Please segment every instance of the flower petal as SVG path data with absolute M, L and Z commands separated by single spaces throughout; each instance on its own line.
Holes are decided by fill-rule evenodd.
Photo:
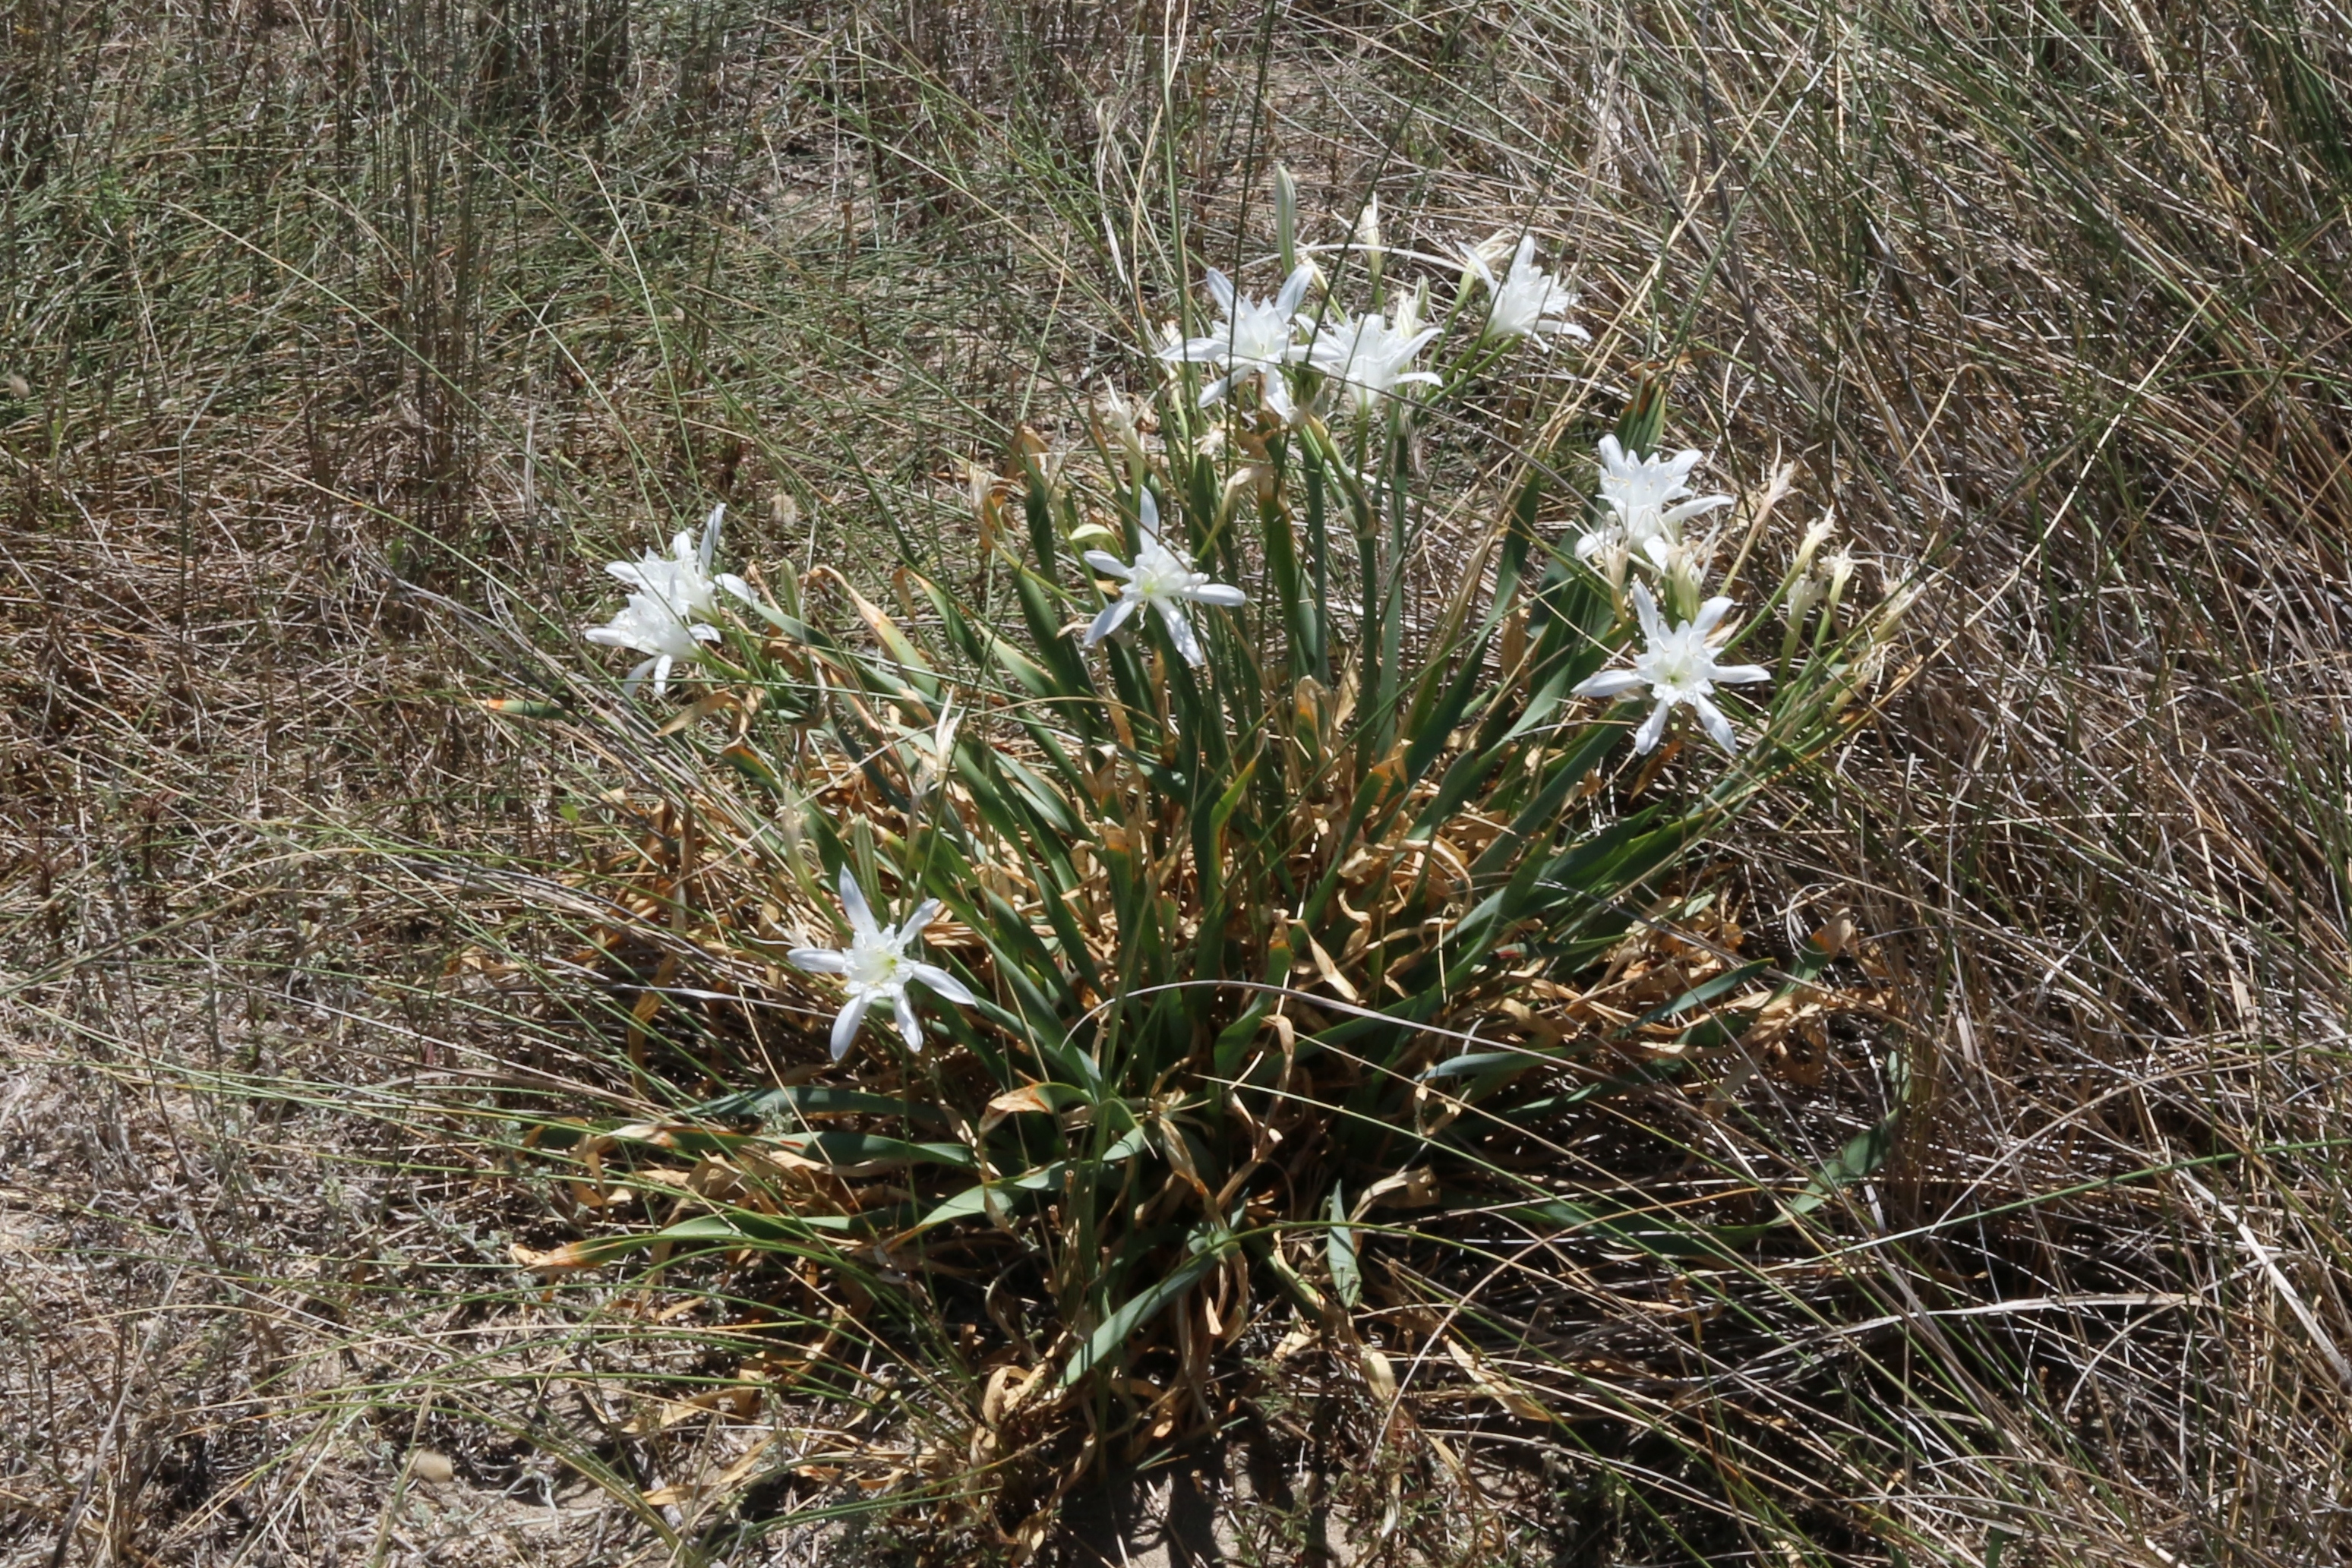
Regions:
M 854 1041 L 872 998 L 871 994 L 860 994 L 850 998 L 837 1014 L 831 1033 L 830 1046 L 832 1060 L 837 1063 L 845 1058 Z
M 746 580 L 736 574 L 725 573 L 718 576 L 716 581 L 720 588 L 733 596 L 757 608 L 757 598 Z
M 657 664 L 658 660 L 649 658 L 633 668 L 623 683 L 625 695 L 633 698 Z
M 1661 698 L 1636 731 L 1634 738 L 1634 749 L 1637 754 L 1644 754 L 1655 748 L 1662 737 L 1673 704 L 1669 699 Z
M 1629 595 L 1646 642 L 1654 647 L 1668 634 L 1655 601 L 1646 586 L 1637 581 L 1630 587 Z
M 907 971 L 913 979 L 919 982 L 940 998 L 964 1006 L 976 1005 L 979 999 L 973 992 L 953 975 L 939 966 L 924 963 L 914 963 L 907 966 Z
M 1194 601 L 1221 607 L 1236 608 L 1247 603 L 1247 595 L 1237 587 L 1213 583 L 1209 583 L 1185 591 L 1185 596 Z
M 803 947 L 791 950 L 787 956 L 788 962 L 797 968 L 813 973 L 844 973 L 847 966 L 847 956 L 844 952 L 832 949 Z
M 1681 503 L 1662 513 L 1662 521 L 1668 525 L 1677 525 L 1689 518 L 1732 504 L 1732 497 L 1723 495 L 1709 495 Z
M 900 952 L 938 915 L 942 907 L 941 901 L 936 898 L 923 900 L 896 930 L 895 940 Z
M 894 997 L 896 1022 L 911 1052 L 919 1052 L 922 1050 L 923 1032 L 910 998 L 902 987 Z
M 719 542 L 726 508 L 722 502 L 714 506 L 707 519 L 697 555 L 698 565 L 704 575 L 709 575 Z
M 1645 678 L 1637 671 L 1627 669 L 1601 672 L 1578 684 L 1572 690 L 1572 695 L 1591 697 L 1613 698 L 1646 685 Z
M 1741 685 L 1763 682 L 1770 679 L 1770 672 L 1762 666 L 1751 664 L 1727 666 L 1715 666 L 1709 673 L 1710 681 L 1719 685 Z
M 845 862 L 838 873 L 837 890 L 845 913 L 856 932 L 865 936 L 879 936 L 878 928 L 873 913 L 851 867 Z
M 1727 717 L 1706 695 L 1696 694 L 1688 700 L 1709 736 L 1727 753 L 1736 755 L 1738 750 L 1737 737 Z
M 1199 406 L 1205 407 L 1213 405 L 1223 401 L 1230 388 L 1234 378 L 1230 375 L 1203 386 L 1198 399 Z
M 1082 559 L 1092 568 L 1102 574 L 1122 580 L 1131 580 L 1134 575 L 1133 570 L 1110 553 L 1100 549 L 1090 549 L 1084 552 Z
M 1148 486 L 1138 488 L 1138 524 L 1140 534 L 1148 540 L 1157 541 L 1160 531 L 1160 514 L 1155 497 Z
M 1169 636 L 1180 655 L 1189 664 L 1197 668 L 1205 664 L 1205 654 L 1189 621 L 1178 604 L 1171 602 L 1162 602 L 1158 607 Z
M 1713 632 L 1722 622 L 1732 607 L 1732 601 L 1727 596 L 1718 595 L 1710 598 L 1703 603 L 1696 618 L 1690 624 L 1702 634 Z
M 1230 317 L 1235 301 L 1235 292 L 1230 279 L 1219 269 L 1212 267 L 1206 270 L 1205 282 L 1206 289 L 1222 312 Z
M 1083 639 L 1083 646 L 1093 648 L 1116 631 L 1132 613 L 1140 601 L 1131 596 L 1121 595 L 1106 605 L 1089 626 Z
M 1282 286 L 1275 303 L 1276 313 L 1287 319 L 1297 312 L 1315 272 L 1311 264 L 1303 261 L 1297 266 Z

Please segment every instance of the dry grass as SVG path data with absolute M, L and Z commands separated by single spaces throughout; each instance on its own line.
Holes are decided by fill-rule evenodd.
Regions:
M 715 1373 L 704 1341 L 643 1323 L 672 1299 L 618 1281 L 550 1294 L 508 1257 L 573 1233 L 565 1190 L 504 1157 L 519 1074 L 583 1060 L 562 1019 L 436 983 L 463 946 L 538 940 L 517 905 L 420 866 L 562 867 L 568 758 L 523 755 L 461 703 L 523 657 L 413 584 L 534 633 L 583 619 L 594 548 L 733 500 L 755 557 L 797 562 L 942 530 L 959 512 L 942 454 L 994 452 L 1017 420 L 1068 429 L 1078 385 L 1129 365 L 1120 323 L 1172 298 L 1164 191 L 1176 179 L 1199 255 L 1227 263 L 1266 233 L 1264 170 L 1279 155 L 1335 214 L 1371 186 L 1430 243 L 1531 223 L 1573 255 L 1613 361 L 1679 355 L 1693 443 L 1789 456 L 1872 557 L 1937 566 L 1897 697 L 1743 859 L 1752 924 L 1800 933 L 1848 908 L 1902 980 L 1914 1092 L 1895 1154 L 1791 1287 L 1729 1330 L 1659 1312 L 1670 1279 L 1595 1270 L 1502 1360 L 1571 1421 L 1406 1404 L 1496 1468 L 1469 1505 L 1429 1450 L 1376 1423 L 1359 1369 L 1296 1353 L 1252 1396 L 1253 1552 L 1305 1561 L 1331 1513 L 1358 1552 L 1576 1562 L 2327 1563 L 2352 1540 L 2352 1312 L 2346 1181 L 2347 553 L 2352 525 L 2345 16 L 2268 0 L 2200 10 L 1657 5 L 1195 7 L 1162 111 L 1159 11 L 1055 3 L 641 9 L 617 49 L 610 6 L 109 8 L 16 0 L 0 64 L 0 443 L 6 455 L 0 1229 L 9 1345 L 0 1363 L 0 1562 L 795 1561 L 820 1539 L 773 1522 L 838 1496 L 780 1461 L 749 1491 L 695 1492 L 766 1437 L 776 1462 L 874 1423 L 841 1404 L 662 1420 L 651 1391 Z M 978 1549 L 882 1526 L 821 1537 L 878 1554 Z M 1764 1081 L 1752 1112 L 1803 1126 L 1801 1087 Z M 452 1480 L 400 1479 L 416 1447 L 453 1457 Z

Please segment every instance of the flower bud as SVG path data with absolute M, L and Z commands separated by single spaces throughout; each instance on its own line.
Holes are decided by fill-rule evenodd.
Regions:
M 1353 233 L 1353 243 L 1364 257 L 1369 292 L 1375 305 L 1380 299 L 1385 252 L 1380 225 L 1378 195 L 1375 192 L 1368 199 L 1360 215 Z
M 1903 620 L 1922 591 L 1918 585 L 1908 584 L 1895 588 L 1881 604 L 1872 630 L 1872 637 L 1875 643 L 1882 643 L 1891 639 L 1898 630 Z
M 1824 512 L 1822 517 L 1810 526 L 1801 540 L 1790 570 L 1791 578 L 1801 577 L 1807 574 L 1821 546 L 1826 542 L 1835 528 L 1834 512 Z
M 1286 167 L 1277 166 L 1275 172 L 1277 243 L 1281 269 L 1286 277 L 1297 267 L 1297 194 L 1295 181 Z
M 1827 576 L 1827 589 L 1822 614 L 1824 628 L 1834 620 L 1843 594 L 1855 570 L 1855 563 L 1850 552 L 1842 549 L 1823 559 L 1822 568 Z
M 1818 574 L 1808 571 L 1790 585 L 1787 597 L 1787 621 L 1792 628 L 1801 625 L 1824 596 L 1827 585 Z
M 1129 468 L 1130 486 L 1140 484 L 1147 466 L 1147 457 L 1141 436 L 1128 402 L 1106 378 L 1102 382 L 1097 402 L 1098 424 L 1108 444 L 1115 444 L 1124 458 Z

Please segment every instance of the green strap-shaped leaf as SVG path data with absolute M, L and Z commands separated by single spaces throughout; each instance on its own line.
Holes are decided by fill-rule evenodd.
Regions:
M 1197 1251 L 1165 1276 L 1124 1303 L 1102 1322 L 1066 1365 L 1061 1381 L 1065 1387 L 1074 1386 L 1094 1369 L 1115 1358 L 1138 1329 L 1159 1314 L 1168 1304 L 1198 1281 L 1229 1252 L 1235 1243 L 1230 1234 Z
M 1345 1223 L 1346 1215 L 1340 1186 L 1336 1182 L 1328 1197 L 1328 1212 L 1332 1222 L 1328 1228 L 1326 1254 L 1334 1291 L 1348 1308 L 1353 1308 L 1360 1302 L 1362 1283 L 1359 1255 L 1352 1227 Z

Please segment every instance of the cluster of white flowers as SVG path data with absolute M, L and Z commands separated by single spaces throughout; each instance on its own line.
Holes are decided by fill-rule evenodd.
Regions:
M 1669 457 L 1658 453 L 1644 457 L 1627 453 L 1613 435 L 1603 435 L 1598 445 L 1600 498 L 1610 513 L 1605 519 L 1577 540 L 1576 554 L 1589 564 L 1601 564 L 1622 549 L 1629 557 L 1664 571 L 1671 563 L 1675 547 L 1683 545 L 1685 521 L 1731 503 L 1731 497 L 1720 494 L 1694 497 L 1687 477 L 1704 459 L 1697 450 L 1685 449 Z
M 1413 360 L 1444 329 L 1421 325 L 1422 298 L 1412 292 L 1401 292 L 1391 310 L 1319 318 L 1300 308 L 1319 275 L 1312 262 L 1300 262 L 1270 300 L 1242 296 L 1225 273 L 1209 268 L 1204 286 L 1221 315 L 1206 334 L 1187 340 L 1175 333 L 1159 353 L 1165 362 L 1202 366 L 1218 373 L 1201 386 L 1197 401 L 1203 407 L 1220 403 L 1238 386 L 1256 385 L 1263 406 L 1288 423 L 1300 413 L 1288 375 L 1295 367 L 1311 370 L 1343 396 L 1359 417 L 1370 414 L 1405 385 L 1439 383 L 1437 373 L 1412 368 Z M 1545 340 L 1558 334 L 1590 340 L 1588 332 L 1565 318 L 1578 299 L 1574 291 L 1535 262 L 1536 240 L 1531 235 L 1518 237 L 1507 271 L 1498 278 L 1494 268 L 1512 241 L 1506 234 L 1460 251 L 1464 277 L 1482 284 L 1486 302 L 1478 334 L 1481 341 Z M 1383 258 L 1375 203 L 1367 206 L 1349 244 L 1375 266 Z
M 583 630 L 586 641 L 648 654 L 626 677 L 632 692 L 651 674 L 656 693 L 664 693 L 673 666 L 698 660 L 706 645 L 719 641 L 718 592 L 721 590 L 749 602 L 752 596 L 747 584 L 737 575 L 712 571 L 725 510 L 722 503 L 710 511 L 698 543 L 688 531 L 677 532 L 667 558 L 649 550 L 636 562 L 609 562 L 606 571 L 634 591 L 611 622 Z
M 1518 240 L 1508 273 L 1498 281 L 1492 271 L 1489 255 L 1496 241 L 1464 251 L 1465 266 L 1480 279 L 1487 290 L 1488 306 L 1485 332 L 1489 338 L 1507 339 L 1557 333 L 1590 341 L 1589 332 L 1561 318 L 1577 303 L 1577 294 L 1533 262 L 1536 242 L 1533 235 L 1524 235 Z
M 1769 680 L 1763 666 L 1718 663 L 1733 601 L 1700 587 L 1712 542 L 1685 538 L 1685 523 L 1732 503 L 1728 495 L 1695 495 L 1690 477 L 1705 458 L 1698 451 L 1629 453 L 1613 434 L 1599 441 L 1596 518 L 1575 542 L 1575 555 L 1627 596 L 1643 643 L 1627 668 L 1603 670 L 1577 685 L 1576 695 L 1604 699 L 1638 697 L 1651 706 L 1633 737 L 1637 754 L 1656 748 L 1676 707 L 1689 707 L 1706 734 L 1727 753 L 1738 747 L 1732 723 L 1713 697 L 1717 687 Z M 1302 261 L 1270 300 L 1244 297 L 1223 273 L 1209 270 L 1205 286 L 1221 314 L 1211 332 L 1187 340 L 1172 333 L 1160 358 L 1218 372 L 1199 389 L 1199 403 L 1212 405 L 1253 384 L 1264 407 L 1289 423 L 1301 417 L 1290 376 L 1312 371 L 1316 397 L 1332 388 L 1359 419 L 1415 385 L 1438 383 L 1442 377 L 1412 363 L 1444 329 L 1423 322 L 1428 286 L 1395 294 L 1390 309 L 1318 318 L 1301 310 L 1318 271 Z M 713 570 L 725 507 L 711 510 L 699 538 L 678 532 L 667 557 L 654 552 L 605 569 L 632 591 L 611 622 L 585 630 L 587 640 L 647 655 L 626 677 L 632 692 L 650 675 L 658 694 L 677 665 L 696 661 L 719 639 L 720 593 L 756 603 L 742 579 Z M 1081 636 L 1090 650 L 1146 611 L 1157 615 L 1178 655 L 1195 667 L 1207 659 L 1189 611 L 1196 605 L 1237 609 L 1247 601 L 1241 589 L 1212 581 L 1181 546 L 1164 541 L 1142 439 L 1125 402 L 1106 382 L 1102 407 L 1137 497 L 1137 549 L 1133 561 L 1088 549 L 1083 559 L 1115 586 Z M 831 1031 L 835 1060 L 846 1054 L 869 1008 L 887 1002 L 909 1049 L 920 1049 L 923 1035 L 907 988 L 916 983 L 959 1005 L 973 1005 L 974 994 L 943 968 L 910 957 L 908 950 L 941 906 L 929 899 L 897 927 L 878 925 L 851 872 L 842 869 L 838 889 L 852 936 L 845 948 L 795 948 L 790 961 L 804 970 L 842 975 L 846 996 Z M 1535 261 L 1535 238 L 1501 235 L 1462 253 L 1465 296 L 1473 278 L 1484 287 L 1479 342 L 1589 336 L 1566 318 L 1577 297 Z M 1806 534 L 1789 581 L 1790 636 L 1817 603 L 1834 605 L 1853 568 L 1843 554 L 1815 571 L 1812 559 L 1828 534 L 1827 518 Z M 917 793 L 927 796 L 950 772 L 957 715 L 942 711 Z M 1376 207 L 1369 205 L 1352 237 L 1377 274 L 1382 257 Z M 1690 619 L 1671 622 L 1659 596 L 1671 607 L 1697 606 Z M 1633 567 L 1654 575 L 1658 588 L 1627 576 Z M 1507 253 L 1511 266 L 1499 278 L 1494 269 Z

